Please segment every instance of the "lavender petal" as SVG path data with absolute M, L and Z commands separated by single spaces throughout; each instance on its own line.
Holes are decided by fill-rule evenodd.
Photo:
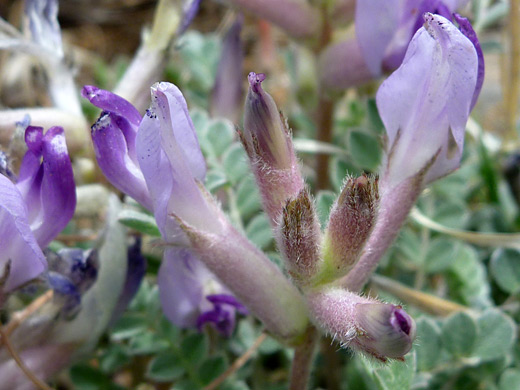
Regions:
M 416 174 L 428 164 L 439 153 L 425 180 L 429 182 L 450 172 L 459 166 L 464 138 L 465 127 L 477 78 L 477 55 L 472 43 L 446 19 L 437 15 L 425 14 L 425 27 L 420 29 L 411 41 L 402 64 L 381 86 L 377 94 L 376 99 L 380 114 L 387 131 L 389 156 L 387 180 L 390 186 Z
M 5 286 L 2 289 L 6 291 L 10 291 L 34 278 L 43 272 L 47 265 L 45 258 L 30 228 L 27 218 L 28 211 L 22 196 L 15 186 L 7 177 L 0 175 L 0 246 L 2 250 L 0 253 L 0 272 L 4 277 L 7 270 L 8 263 L 10 267 Z

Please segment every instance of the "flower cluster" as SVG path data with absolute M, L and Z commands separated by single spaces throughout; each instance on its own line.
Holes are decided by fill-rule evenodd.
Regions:
M 99 119 L 92 127 L 92 137 L 98 163 L 107 177 L 115 186 L 135 199 L 153 213 L 162 236 L 167 245 L 158 278 L 161 301 L 166 316 L 177 326 L 201 326 L 205 323 L 213 323 L 223 334 L 230 334 L 234 327 L 235 311 L 244 313 L 245 309 L 239 301 L 245 304 L 278 334 L 294 334 L 307 321 L 303 305 L 295 305 L 288 315 L 272 315 L 273 311 L 283 311 L 267 302 L 277 300 L 279 296 L 285 296 L 287 301 L 299 302 L 297 292 L 278 269 L 250 242 L 237 231 L 226 218 L 215 201 L 202 186 L 206 168 L 185 100 L 177 87 L 169 83 L 157 83 L 151 88 L 152 102 L 143 119 L 128 102 L 113 93 L 88 86 L 83 89 L 83 96 L 104 110 Z M 244 287 L 245 281 L 256 273 L 264 276 Z
M 294 149 L 291 134 L 273 99 L 261 86 L 266 76 L 252 72 L 248 75 L 249 89 L 245 104 L 243 129 L 239 133 L 258 185 L 262 200 L 291 281 L 230 223 L 215 200 L 203 186 L 206 168 L 185 100 L 178 88 L 168 83 L 156 83 L 151 89 L 152 103 L 143 118 L 132 105 L 117 95 L 87 85 L 81 94 L 103 111 L 91 131 L 98 162 L 105 175 L 116 187 L 136 200 L 153 214 L 166 246 L 158 280 L 164 312 L 173 323 L 185 327 L 212 324 L 223 334 L 229 335 L 233 329 L 236 312 L 245 313 L 245 307 L 262 321 L 272 334 L 297 344 L 309 327 L 309 320 L 322 331 L 332 335 L 342 343 L 382 360 L 401 359 L 411 349 L 415 334 L 415 322 L 401 307 L 356 295 L 392 240 L 423 186 L 455 169 L 460 162 L 465 122 L 479 92 L 482 73 L 478 44 L 468 22 L 458 17 L 462 32 L 442 16 L 425 13 L 423 26 L 415 33 L 398 70 L 380 87 L 376 102 L 387 131 L 387 151 L 380 177 L 364 175 L 358 178 L 348 178 L 331 211 L 329 222 L 322 233 L 311 195 L 305 185 Z M 405 28 L 413 33 L 416 22 L 414 18 Z

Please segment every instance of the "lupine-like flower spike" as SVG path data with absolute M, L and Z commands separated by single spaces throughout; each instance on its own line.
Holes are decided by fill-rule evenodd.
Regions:
M 307 189 L 303 189 L 297 197 L 288 201 L 283 211 L 280 227 L 277 230 L 277 238 L 278 246 L 283 255 L 285 261 L 286 269 L 294 281 L 300 288 L 305 289 L 310 283 L 318 271 L 320 266 L 320 251 L 321 233 L 320 226 L 311 196 Z
M 449 21 L 441 16 L 428 13 L 424 15 L 424 27 L 418 30 L 411 42 L 402 64 L 381 86 L 376 97 L 376 102 L 388 135 L 385 160 L 379 182 L 380 192 L 380 208 L 375 228 L 358 263 L 343 281 L 343 285 L 355 292 L 361 288 L 396 235 L 424 186 L 458 168 L 461 158 L 466 124 L 479 82 L 482 75 L 479 71 L 479 60 L 474 43 L 465 36 Z
M 307 295 L 307 300 L 311 316 L 316 326 L 342 344 L 374 357 L 384 362 L 388 359 L 404 360 L 403 356 L 411 350 L 416 333 L 415 321 L 399 306 L 379 302 L 336 287 L 331 287 L 318 290 Z
M 261 83 L 265 80 L 265 75 L 252 72 L 248 75 L 250 87 L 246 98 L 244 118 L 244 129 L 241 135 L 242 141 L 249 156 L 254 174 L 261 193 L 264 208 L 273 225 L 277 224 L 283 209 L 288 199 L 296 198 L 303 188 L 303 182 L 297 160 L 292 143 L 291 136 L 285 121 L 281 116 L 272 97 L 262 89 Z
M 92 126 L 91 134 L 97 161 L 103 173 L 114 186 L 133 198 L 147 209 L 152 211 L 152 204 L 148 190 L 137 160 L 135 143 L 137 134 L 137 130 L 141 121 L 141 115 L 131 104 L 124 99 L 112 93 L 93 86 L 85 86 L 82 90 L 82 96 L 87 99 L 94 105 L 103 111 L 96 123 Z
M 321 282 L 328 282 L 345 275 L 351 270 L 360 257 L 362 250 L 372 231 L 375 224 L 379 203 L 378 177 L 364 175 L 357 178 L 347 178 L 341 193 L 332 208 L 325 236 L 322 250 L 324 261 L 323 269 L 320 275 Z
M 243 60 L 244 54 L 240 34 L 242 29 L 243 19 L 242 15 L 239 15 L 227 33 L 224 38 L 214 86 L 212 91 L 210 105 L 210 111 L 212 116 L 221 116 L 227 118 L 233 122 L 237 122 L 241 111 L 241 104 L 243 97 L 242 77 L 237 77 L 243 67 Z

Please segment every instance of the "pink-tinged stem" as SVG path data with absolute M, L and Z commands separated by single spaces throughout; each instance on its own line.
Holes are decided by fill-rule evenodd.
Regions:
M 304 341 L 300 345 L 296 347 L 293 359 L 289 390 L 303 390 L 307 389 L 316 347 L 319 336 L 315 327 L 310 327 L 306 333 Z

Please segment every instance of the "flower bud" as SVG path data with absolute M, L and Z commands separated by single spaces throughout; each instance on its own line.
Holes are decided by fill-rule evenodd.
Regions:
M 403 360 L 403 356 L 411 350 L 416 333 L 415 321 L 399 306 L 376 301 L 337 287 L 317 290 L 307 295 L 307 300 L 311 316 L 316 326 L 340 342 L 341 344 L 370 355 L 385 363 L 388 358 L 392 359 Z
M 357 304 L 354 311 L 359 329 L 358 336 L 355 341 L 359 348 L 381 360 L 387 358 L 402 359 L 405 354 L 409 352 L 416 334 L 416 326 L 414 321 L 401 307 L 392 304 L 374 303 Z
M 283 211 L 281 224 L 278 230 L 278 245 L 285 259 L 286 268 L 298 286 L 302 287 L 308 284 L 310 280 L 317 272 L 320 258 L 319 252 L 321 237 L 320 226 L 311 197 L 307 189 L 303 189 L 296 198 L 288 201 Z
M 284 207 L 288 199 L 297 197 L 299 193 L 303 188 L 303 182 L 293 147 L 290 133 L 285 122 L 282 118 L 272 97 L 262 89 L 261 82 L 265 79 L 265 75 L 251 72 L 248 77 L 250 85 L 245 105 L 244 124 L 244 131 L 240 134 L 242 142 L 250 159 L 253 171 L 260 190 L 265 211 L 270 218 L 272 225 L 276 225 Z
M 250 86 L 248 92 L 245 105 L 244 124 L 244 130 L 243 135 L 245 139 L 245 143 L 249 153 L 253 153 L 270 166 L 277 169 L 290 169 L 293 155 L 292 144 L 286 124 L 281 117 L 275 102 L 271 96 L 263 90 L 261 84 L 265 79 L 265 74 L 258 74 L 251 72 L 248 76 Z
M 325 265 L 322 275 L 325 280 L 335 279 L 348 273 L 358 260 L 364 246 L 374 227 L 379 202 L 378 181 L 377 177 L 364 175 L 357 178 L 347 178 L 342 191 L 332 208 L 328 225 L 325 235 L 323 250 L 323 254 Z

